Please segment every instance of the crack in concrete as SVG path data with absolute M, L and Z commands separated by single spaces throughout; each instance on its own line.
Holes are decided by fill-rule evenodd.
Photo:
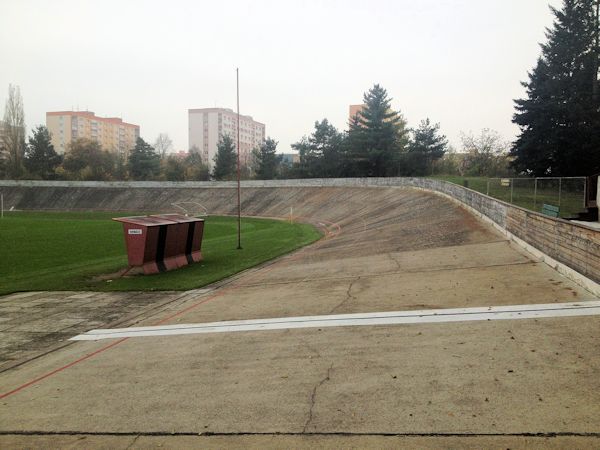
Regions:
M 135 443 L 141 435 L 139 434 L 135 436 L 131 443 L 127 446 L 125 450 L 129 450 Z
M 310 406 L 307 421 L 306 421 L 301 434 L 304 434 L 311 423 L 313 419 L 313 411 L 316 400 L 316 395 L 318 388 L 322 386 L 326 381 L 330 380 L 330 375 L 333 368 L 333 362 L 328 369 L 325 377 L 313 387 L 310 400 Z
M 387 255 L 396 265 L 398 271 L 401 271 L 402 268 L 399 262 L 391 253 L 387 253 Z
M 524 261 L 522 262 L 482 265 L 464 266 L 422 269 L 415 270 L 408 268 L 398 271 L 394 270 L 390 271 L 382 271 L 370 273 L 363 273 L 360 277 L 370 277 L 375 278 L 384 277 L 392 275 L 415 274 L 414 275 L 440 272 L 451 271 L 475 270 L 502 267 L 506 267 L 522 265 L 530 265 L 535 266 L 543 263 L 532 261 Z M 239 286 L 246 288 L 251 288 L 280 285 L 286 285 L 302 283 L 330 281 L 340 281 L 355 278 L 354 274 L 348 276 L 326 277 L 320 277 L 305 278 L 288 281 L 280 281 L 266 282 L 258 284 L 245 284 Z
M 332 313 L 343 306 L 347 301 L 352 300 L 350 299 L 356 300 L 356 297 L 351 294 L 351 291 L 355 282 L 359 281 L 361 278 L 361 276 L 359 276 L 355 279 L 353 279 L 350 283 L 346 292 L 346 297 L 337 305 L 329 312 Z

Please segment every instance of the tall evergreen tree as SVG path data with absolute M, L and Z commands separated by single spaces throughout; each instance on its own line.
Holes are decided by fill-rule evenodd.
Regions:
M 234 178 L 236 171 L 236 150 L 232 138 L 228 135 L 222 135 L 217 145 L 217 152 L 215 155 L 214 160 L 213 177 L 217 180 L 226 180 Z
M 421 176 L 431 173 L 433 162 L 443 156 L 446 150 L 448 143 L 445 135 L 439 134 L 439 123 L 431 124 L 429 118 L 421 121 L 418 128 L 413 131 L 413 138 L 409 145 L 408 153 L 406 154 L 405 167 L 402 167 L 402 173 L 408 175 L 414 175 Z
M 552 29 L 546 30 L 547 42 L 541 46 L 542 53 L 527 82 L 522 83 L 527 91 L 527 98 L 516 100 L 516 112 L 512 121 L 519 125 L 521 132 L 510 153 L 514 158 L 513 165 L 518 171 L 537 176 L 568 176 L 587 175 L 600 172 L 600 101 L 598 73 L 600 50 L 599 35 L 600 31 L 599 16 L 600 0 L 564 0 L 562 10 L 551 8 L 555 18 Z
M 314 132 L 309 136 L 304 136 L 299 142 L 292 144 L 292 148 L 298 151 L 300 161 L 299 168 L 299 175 L 305 178 L 336 177 L 342 175 L 343 165 L 343 153 L 344 137 L 326 118 L 321 121 L 316 121 Z
M 151 145 L 147 143 L 141 138 L 137 138 L 135 148 L 130 151 L 128 164 L 130 176 L 135 180 L 150 180 L 158 177 L 160 173 L 160 156 Z
M 391 101 L 385 89 L 377 84 L 364 94 L 363 99 L 365 106 L 350 123 L 348 147 L 350 162 L 353 167 L 351 175 L 360 176 L 392 176 L 397 174 L 401 153 L 405 151 L 408 144 L 408 132 L 405 121 L 400 113 L 391 109 Z
M 343 169 L 344 135 L 337 130 L 327 119 L 315 123 L 315 130 L 313 135 L 308 139 L 312 146 L 320 157 L 320 176 L 325 178 L 338 177 L 342 174 Z
M 33 130 L 33 135 L 29 138 L 24 160 L 24 164 L 26 168 L 31 174 L 39 177 L 45 180 L 55 178 L 55 170 L 62 162 L 62 156 L 57 154 L 51 142 L 51 136 L 49 130 L 44 126 L 41 125 Z
M 261 180 L 274 179 L 277 174 L 277 170 L 282 158 L 276 154 L 276 150 L 278 142 L 269 137 L 263 142 L 261 146 L 253 151 L 253 157 L 255 165 L 255 178 Z

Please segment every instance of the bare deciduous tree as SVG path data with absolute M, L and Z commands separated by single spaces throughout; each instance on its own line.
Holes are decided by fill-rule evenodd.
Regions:
M 159 155 L 161 159 L 165 158 L 167 153 L 172 149 L 172 141 L 167 133 L 160 133 L 157 138 L 153 146 L 155 150 Z
M 25 150 L 25 121 L 24 116 L 23 103 L 19 87 L 11 84 L 8 90 L 8 98 L 5 105 L 4 122 L 4 132 L 2 136 L 3 143 L 2 143 L 7 155 L 7 175 L 13 178 L 19 178 L 23 172 L 23 161 Z
M 463 162 L 467 166 L 463 168 L 467 174 L 477 176 L 503 176 L 507 170 L 508 162 L 508 151 L 510 144 L 504 140 L 500 134 L 493 130 L 484 128 L 478 136 L 475 136 L 471 133 L 467 134 L 461 133 L 461 138 L 463 150 L 466 154 Z

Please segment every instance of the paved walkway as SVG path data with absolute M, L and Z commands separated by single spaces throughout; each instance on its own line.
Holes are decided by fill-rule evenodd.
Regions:
M 41 446 L 67 445 L 112 448 L 141 447 L 390 447 L 397 446 L 534 448 L 597 447 L 600 442 L 600 317 L 590 316 L 445 323 L 396 324 L 145 337 L 76 342 L 0 374 L 1 398 L 0 446 L 31 442 Z M 148 314 L 135 318 L 135 326 L 170 325 L 318 315 L 581 302 L 598 299 L 527 254 L 461 208 L 440 197 L 413 189 L 322 189 L 295 201 L 294 211 L 326 226 L 329 237 L 264 267 L 247 272 L 214 291 L 190 293 L 178 299 L 165 296 L 163 305 L 149 301 Z M 87 330 L 71 330 L 74 335 Z

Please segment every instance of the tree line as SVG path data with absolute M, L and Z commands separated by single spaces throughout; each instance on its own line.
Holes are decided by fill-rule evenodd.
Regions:
M 298 154 L 299 162 L 290 165 L 274 160 L 274 150 L 269 153 L 262 148 L 255 152 L 255 160 L 258 168 L 266 159 L 269 170 L 257 171 L 265 178 L 302 178 L 424 176 L 435 174 L 445 174 L 491 176 L 503 176 L 514 173 L 509 166 L 508 145 L 494 130 L 484 129 L 477 137 L 470 133 L 461 135 L 462 152 L 458 153 L 449 145 L 446 136 L 440 133 L 440 123 L 432 123 L 429 118 L 422 120 L 416 129 L 409 129 L 401 112 L 391 109 L 391 100 L 384 88 L 376 84 L 363 95 L 364 107 L 349 121 L 349 131 L 340 131 L 326 119 L 315 122 L 313 132 L 291 145 Z
M 521 130 L 513 143 L 506 142 L 496 131 L 484 129 L 478 134 L 462 134 L 460 153 L 451 148 L 445 137 L 439 133 L 439 125 L 425 118 L 415 130 L 408 129 L 402 113 L 392 110 L 386 90 L 377 84 L 364 95 L 364 108 L 350 120 L 348 132 L 340 132 L 326 119 L 315 122 L 314 131 L 291 146 L 299 155 L 299 162 L 290 166 L 273 163 L 272 156 L 266 156 L 273 170 L 262 172 L 264 176 L 286 178 L 396 176 L 420 176 L 434 174 L 446 174 L 484 176 L 586 176 L 600 173 L 600 0 L 564 0 L 561 10 L 551 7 L 555 22 L 546 32 L 547 42 L 541 45 L 541 54 L 527 81 L 522 83 L 526 90 L 526 98 L 516 100 L 513 121 Z
M 190 153 L 184 158 L 177 155 L 160 154 L 156 149 L 141 138 L 137 138 L 136 145 L 127 156 L 114 152 L 104 150 L 97 141 L 83 138 L 75 139 L 69 144 L 67 152 L 63 155 L 58 154 L 52 145 L 50 133 L 45 126 L 38 126 L 23 146 L 23 153 L 19 159 L 20 165 L 14 163 L 15 158 L 7 157 L 0 166 L 0 177 L 16 179 L 69 180 L 87 181 L 92 180 L 104 181 L 119 180 L 149 180 L 196 181 L 209 179 L 209 171 L 198 153 Z
M 240 167 L 240 175 L 244 179 L 399 176 L 422 176 L 437 173 L 496 176 L 504 175 L 507 170 L 506 147 L 497 133 L 485 129 L 479 137 L 463 135 L 463 153 L 458 154 L 449 147 L 446 137 L 439 132 L 439 124 L 433 124 L 425 118 L 415 130 L 408 129 L 404 118 L 399 112 L 393 111 L 386 90 L 377 84 L 364 94 L 365 105 L 362 111 L 351 119 L 348 131 L 340 132 L 326 119 L 315 122 L 314 131 L 291 146 L 299 154 L 299 162 L 287 165 L 277 150 L 278 142 L 269 137 L 257 148 L 252 151 L 249 165 Z M 170 154 L 172 142 L 166 133 L 160 133 L 153 145 L 138 137 L 135 147 L 126 154 L 104 150 L 97 141 L 82 138 L 71 141 L 64 155 L 58 154 L 53 147 L 49 130 L 44 126 L 37 126 L 25 141 L 22 102 L 18 89 L 10 86 L 4 123 L 12 123 L 4 137 L 7 158 L 0 161 L 0 176 L 7 178 L 22 178 L 52 180 L 154 180 L 176 181 L 231 180 L 237 178 L 237 156 L 235 144 L 229 135 L 221 136 L 213 162 L 212 173 L 196 147 L 184 156 Z

